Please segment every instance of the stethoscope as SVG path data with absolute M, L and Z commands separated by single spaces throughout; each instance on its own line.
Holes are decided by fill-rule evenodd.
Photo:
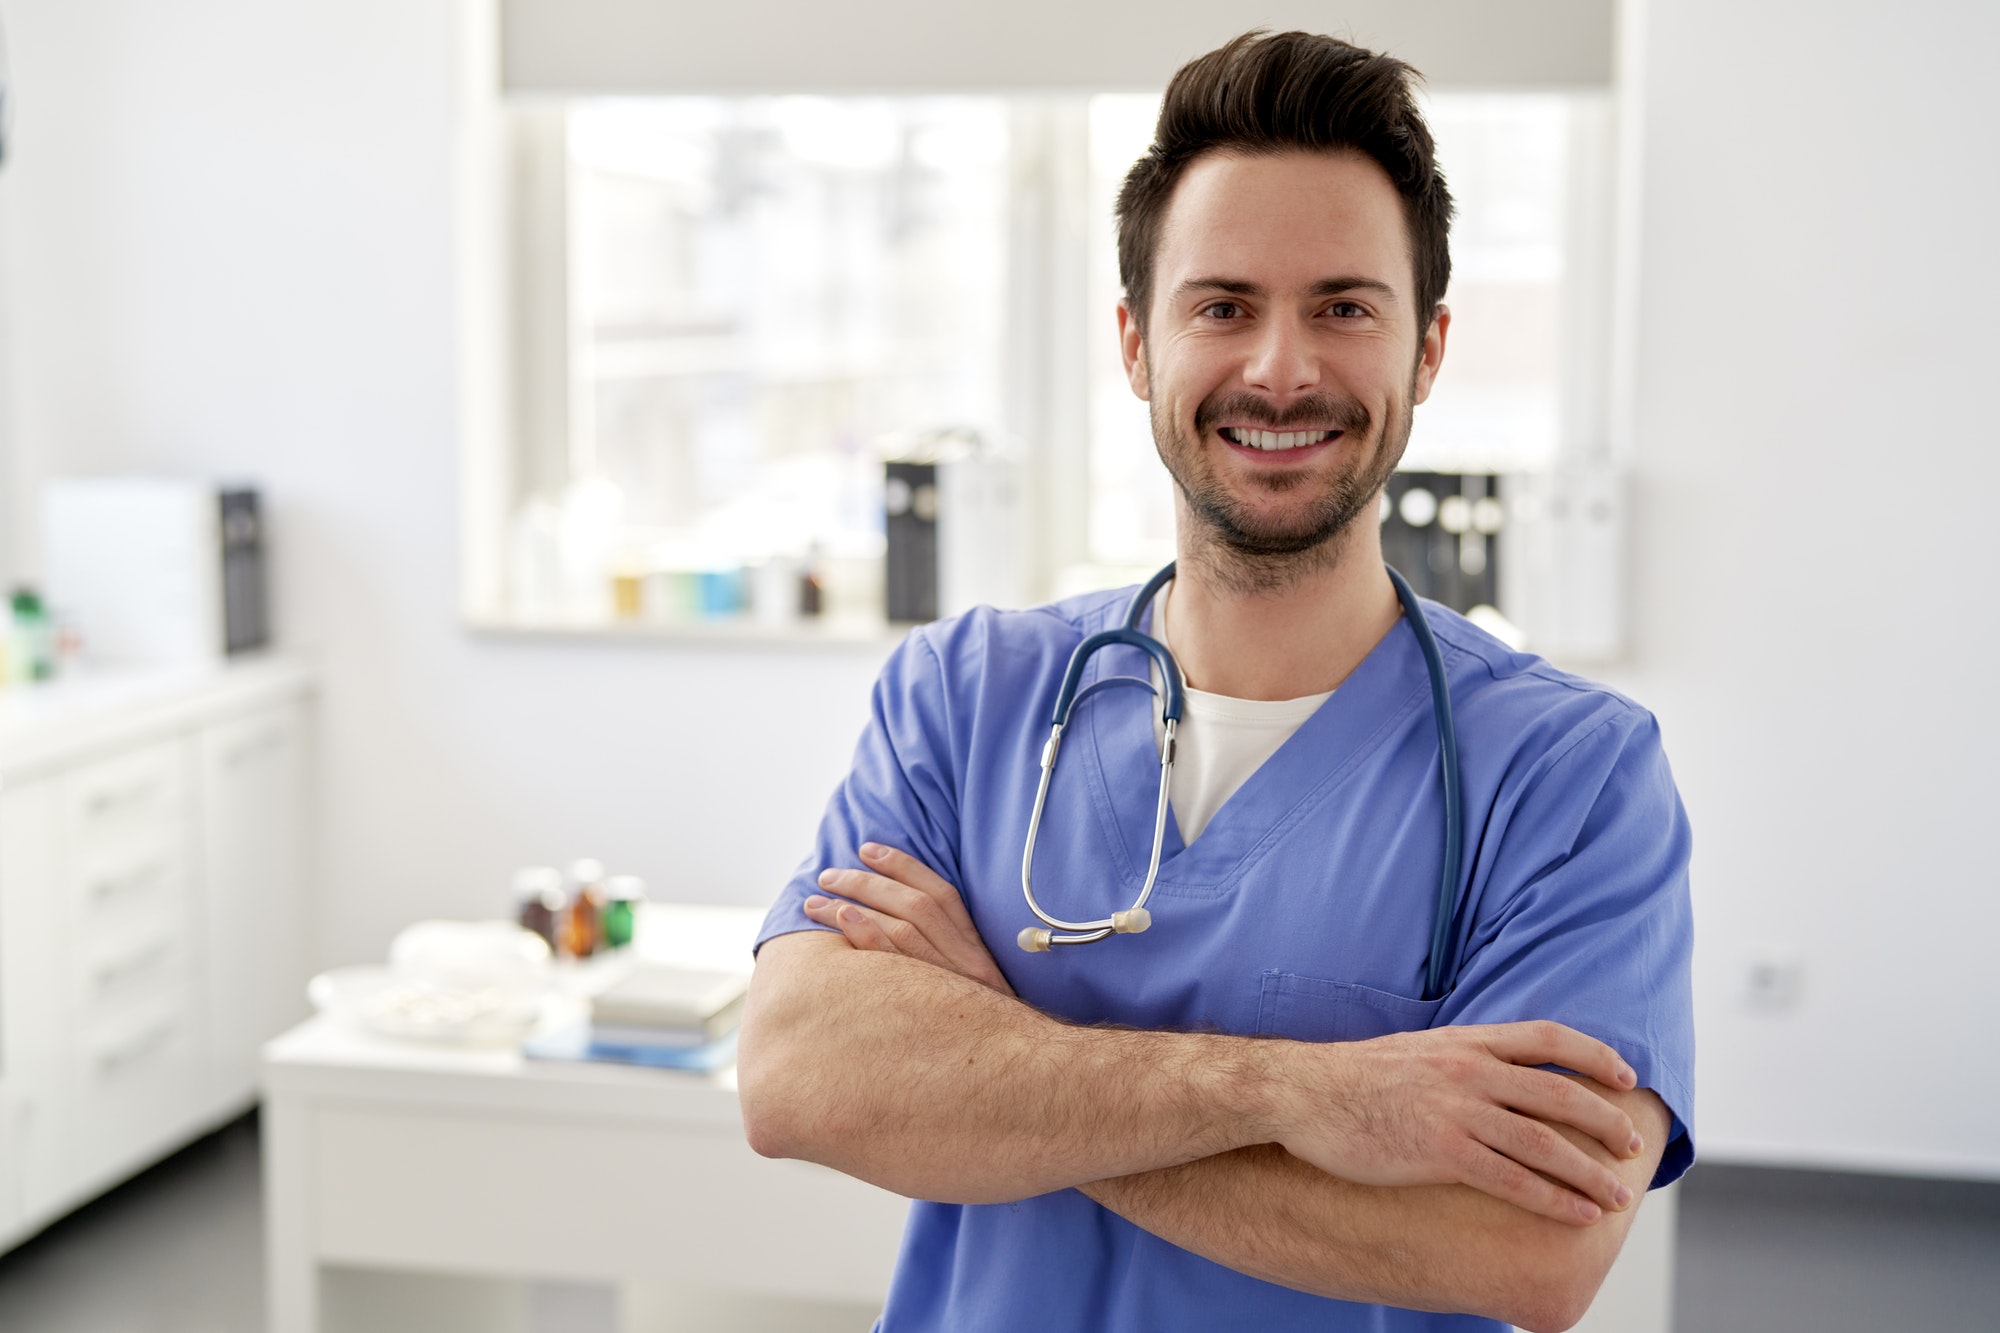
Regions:
M 1042 750 L 1039 783 L 1030 819 L 1020 874 L 1026 903 L 1043 926 L 1024 928 L 1016 939 L 1023 950 L 1040 953 L 1055 946 L 1094 943 L 1115 934 L 1137 934 L 1151 927 L 1151 915 L 1146 905 L 1157 878 L 1168 811 L 1177 726 L 1183 714 L 1184 686 L 1176 661 L 1165 644 L 1137 627 L 1147 607 L 1177 571 L 1171 562 L 1151 578 L 1132 599 L 1122 625 L 1088 636 L 1071 655 L 1053 710 L 1051 732 Z M 1037 837 L 1061 741 L 1076 705 L 1101 689 L 1125 685 L 1145 687 L 1161 700 L 1160 772 L 1151 854 L 1143 885 L 1130 907 L 1098 920 L 1075 923 L 1052 916 L 1037 902 L 1031 883 L 1031 869 Z M 1395 569 L 1384 566 L 1421 648 L 1426 665 L 1440 750 L 1444 805 L 1444 859 L 1427 963 L 1425 1000 L 1441 997 L 1447 945 L 1463 848 L 1459 760 L 1449 692 L 1440 652 L 1415 592 Z M 1114 645 L 1132 646 L 1148 654 L 1159 669 L 1162 686 L 1138 676 L 1108 676 L 1078 690 L 1085 667 L 1096 652 Z

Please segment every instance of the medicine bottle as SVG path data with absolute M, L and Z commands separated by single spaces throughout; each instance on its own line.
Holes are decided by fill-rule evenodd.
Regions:
M 580 858 L 571 864 L 569 871 L 570 888 L 563 923 L 561 952 L 575 958 L 586 958 L 597 952 L 602 945 L 602 921 L 604 865 L 593 858 Z
M 645 883 L 639 877 L 628 875 L 612 876 L 605 884 L 606 904 L 602 919 L 604 947 L 613 949 L 629 946 L 634 936 L 638 907 L 645 897 Z
M 552 953 L 558 952 L 558 926 L 564 906 L 561 874 L 554 867 L 536 866 L 518 870 L 513 879 L 516 919 L 521 927 L 541 937 L 549 946 Z

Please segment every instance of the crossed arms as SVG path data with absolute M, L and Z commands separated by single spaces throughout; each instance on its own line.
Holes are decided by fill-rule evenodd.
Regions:
M 839 931 L 787 934 L 764 944 L 744 1020 L 739 1074 L 746 1129 L 757 1152 L 817 1161 L 908 1196 L 963 1203 L 1004 1202 L 1071 1186 L 1167 1241 L 1259 1278 L 1339 1299 L 1489 1315 L 1531 1330 L 1567 1328 L 1581 1316 L 1615 1256 L 1666 1140 L 1667 1110 L 1608 1046 L 1548 1022 L 1448 1028 L 1359 1042 L 1325 1043 L 1073 1027 L 1015 1000 L 952 887 L 907 855 L 869 845 L 869 870 L 830 871 L 821 884 L 849 901 L 818 899 L 807 914 Z M 1574 1081 L 1533 1067 L 1556 1062 L 1590 1077 Z

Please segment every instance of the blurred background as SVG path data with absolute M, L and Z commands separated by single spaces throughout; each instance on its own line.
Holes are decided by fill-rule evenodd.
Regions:
M 1451 351 L 1383 517 L 1391 557 L 1427 591 L 1655 711 L 1694 826 L 1701 1164 L 1682 1190 L 1676 1328 L 1999 1328 L 2000 1174 L 1995 888 L 1979 815 L 1996 797 L 1988 560 L 2000 449 L 1978 376 L 2000 350 L 1991 50 L 2000 13 L 1984 2 L 1465 0 L 963 6 L 559 0 L 4 0 L 4 163 L 0 165 L 0 578 L 14 594 L 0 673 L 0 971 L 9 1056 L 0 1080 L 0 1244 L 16 1243 L 249 1103 L 255 1042 L 302 1016 L 306 975 L 381 958 L 412 920 L 507 916 L 517 869 L 586 854 L 644 879 L 654 901 L 761 908 L 791 872 L 865 717 L 872 676 L 910 622 L 1132 581 L 1171 553 L 1171 496 L 1115 357 L 1111 200 L 1176 65 L 1254 23 L 1340 33 L 1422 69 L 1441 159 L 1458 200 Z M 153 769 L 168 774 L 194 927 L 169 968 L 219 1065 L 169 1128 L 106 1123 L 97 1157 L 33 1137 L 91 1096 L 69 1073 L 37 1085 L 74 1038 L 23 1028 L 28 1012 L 84 1012 L 46 948 L 93 932 L 53 885 L 139 873 L 81 833 Z M 145 1002 L 106 1018 L 110 1054 L 149 1053 Z M 0 1304 L 40 1281 L 19 1252 L 0 1259 Z M 264 960 L 222 983 L 220 958 Z

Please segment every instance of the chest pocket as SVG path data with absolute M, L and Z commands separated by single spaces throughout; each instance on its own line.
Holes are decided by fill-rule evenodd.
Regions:
M 1258 1034 L 1307 1041 L 1360 1041 L 1404 1031 L 1428 1029 L 1443 1000 L 1417 1000 L 1362 985 L 1272 971 L 1263 973 L 1258 1013 Z

